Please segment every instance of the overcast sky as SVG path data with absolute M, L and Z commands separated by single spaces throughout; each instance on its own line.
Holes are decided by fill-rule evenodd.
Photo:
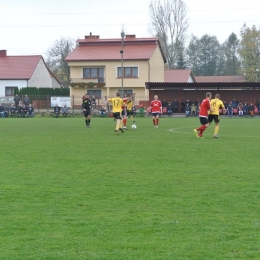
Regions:
M 38 54 L 45 55 L 47 51 L 53 44 L 55 40 L 59 40 L 62 37 L 67 37 L 75 39 L 82 38 L 91 32 L 95 35 L 100 35 L 100 38 L 119 38 L 121 33 L 122 25 L 124 25 L 124 29 L 127 34 L 136 34 L 137 37 L 150 37 L 151 35 L 148 30 L 150 21 L 149 12 L 149 6 L 150 0 L 81 0 L 74 1 L 68 0 L 47 0 L 43 1 L 33 0 L 0 0 L 0 50 L 6 48 L 8 55 L 31 55 Z M 232 0 L 184 0 L 187 6 L 189 23 L 189 33 L 199 37 L 205 34 L 214 35 L 217 37 L 220 43 L 224 42 L 232 32 L 236 33 L 240 39 L 240 30 L 245 22 L 248 26 L 256 25 L 259 30 L 260 26 L 260 0 L 248 0 L 244 1 Z

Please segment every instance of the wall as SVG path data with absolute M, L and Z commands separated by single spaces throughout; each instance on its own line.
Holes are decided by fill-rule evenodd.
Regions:
M 47 69 L 45 64 L 42 59 L 41 59 L 38 64 L 29 81 L 28 82 L 28 86 L 33 87 L 42 88 L 40 87 L 45 87 L 52 88 L 52 79 Z
M 148 78 L 147 78 L 145 82 L 164 82 L 164 61 L 162 55 L 158 46 L 157 47 L 149 62 L 150 64 L 150 74 Z
M 5 87 L 15 87 L 22 88 L 27 87 L 27 80 L 0 80 L 0 96 L 5 96 Z

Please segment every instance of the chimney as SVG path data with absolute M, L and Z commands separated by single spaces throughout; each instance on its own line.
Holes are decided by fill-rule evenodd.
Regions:
M 126 38 L 136 38 L 136 35 L 132 34 L 128 34 L 127 33 Z
M 85 39 L 99 39 L 99 35 L 92 35 L 92 32 L 90 32 L 89 36 L 85 36 Z
M 0 50 L 0 57 L 6 57 L 7 55 L 7 51 L 5 50 Z

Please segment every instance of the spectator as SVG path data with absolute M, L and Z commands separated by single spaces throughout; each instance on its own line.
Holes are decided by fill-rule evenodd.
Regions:
M 190 108 L 191 112 L 191 116 L 196 116 L 197 107 L 193 102 Z
M 169 116 L 171 116 L 173 112 L 173 106 L 171 102 L 168 102 L 167 107 L 167 112 Z
M 233 109 L 232 102 L 231 100 L 227 107 L 227 113 L 229 117 L 232 117 L 233 115 Z
M 181 113 L 184 113 L 185 109 L 185 104 L 183 100 L 181 100 Z
M 189 117 L 190 113 L 190 106 L 188 102 L 187 102 L 185 107 L 185 111 L 186 117 Z
M 4 107 L 4 105 L 3 107 L 1 103 L 0 106 L 0 117 L 2 117 L 3 119 L 4 115 L 4 109 L 5 111 Z
M 26 95 L 25 94 L 24 101 L 24 105 L 29 106 L 30 100 L 29 102 L 29 97 Z
M 173 111 L 174 113 L 178 113 L 179 107 L 179 103 L 176 98 L 175 100 L 174 98 L 173 107 Z
M 106 113 L 106 107 L 105 106 L 101 108 L 100 111 L 100 117 L 105 117 Z
M 62 109 L 62 113 L 63 117 L 67 117 L 69 111 L 67 110 L 69 110 L 67 106 L 65 104 L 64 107 Z
M 33 104 L 29 104 L 28 108 L 27 109 L 27 117 L 32 117 L 30 118 L 34 117 L 34 109 L 32 105 Z
M 9 110 L 10 110 L 11 116 L 11 117 L 15 116 L 15 113 L 16 109 L 14 105 L 15 104 L 11 104 L 11 106 Z
M 17 107 L 18 117 L 23 118 L 24 116 L 24 109 L 21 105 L 20 102 Z
M 17 93 L 15 97 L 14 96 L 15 107 L 17 108 L 18 107 L 21 100 L 21 99 L 18 95 Z
M 223 101 L 225 108 L 226 110 L 228 105 L 228 104 L 226 100 Z
M 233 110 L 235 107 L 236 109 L 238 104 L 237 101 L 234 99 L 233 99 L 232 104 Z
M 200 100 L 197 100 L 197 108 L 196 115 L 199 115 L 200 109 Z
M 245 116 L 246 118 L 248 114 L 248 104 L 249 103 L 245 102 L 243 108 L 243 112 Z
M 254 107 L 253 103 L 250 103 L 249 108 L 248 106 L 249 113 L 251 117 L 254 117 L 254 111 L 255 107 Z
M 60 108 L 57 103 L 56 106 L 54 108 L 54 114 L 56 118 L 58 118 L 60 113 Z
M 238 105 L 237 110 L 238 108 L 238 113 L 239 117 L 243 117 L 243 105 L 241 101 L 238 103 Z
M 9 116 L 9 112 L 10 110 L 8 106 L 6 106 L 4 110 L 4 117 L 8 117 Z
M 167 107 L 168 103 L 166 99 L 163 99 L 162 103 L 162 107 Z

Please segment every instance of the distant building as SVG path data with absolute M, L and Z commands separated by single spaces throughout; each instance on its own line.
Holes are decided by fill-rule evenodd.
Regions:
M 173 69 L 171 70 L 165 70 L 164 73 L 164 82 L 185 83 L 192 83 L 196 82 L 196 79 L 193 74 L 191 70 L 189 69 Z
M 67 56 L 66 60 L 70 68 L 70 75 L 71 79 L 70 88 L 70 94 L 76 96 L 80 97 L 86 92 L 99 98 L 115 96 L 117 91 L 121 91 L 122 81 L 122 55 L 120 52 L 122 49 L 122 38 L 110 39 L 100 39 L 99 36 L 91 34 L 83 39 L 77 40 L 77 47 Z M 166 61 L 159 42 L 158 38 L 138 38 L 134 35 L 126 35 L 123 42 L 124 46 L 123 51 L 123 79 L 124 93 L 135 93 L 136 101 L 139 99 L 149 100 L 149 91 L 145 86 L 145 82 L 155 81 L 160 82 L 164 82 L 164 65 Z
M 39 88 L 43 87 L 54 88 L 60 88 L 61 86 L 59 81 L 50 71 L 47 67 L 42 56 L 41 55 L 25 56 L 7 56 L 7 50 L 0 50 L 0 96 L 14 96 L 14 88 L 35 87 Z

